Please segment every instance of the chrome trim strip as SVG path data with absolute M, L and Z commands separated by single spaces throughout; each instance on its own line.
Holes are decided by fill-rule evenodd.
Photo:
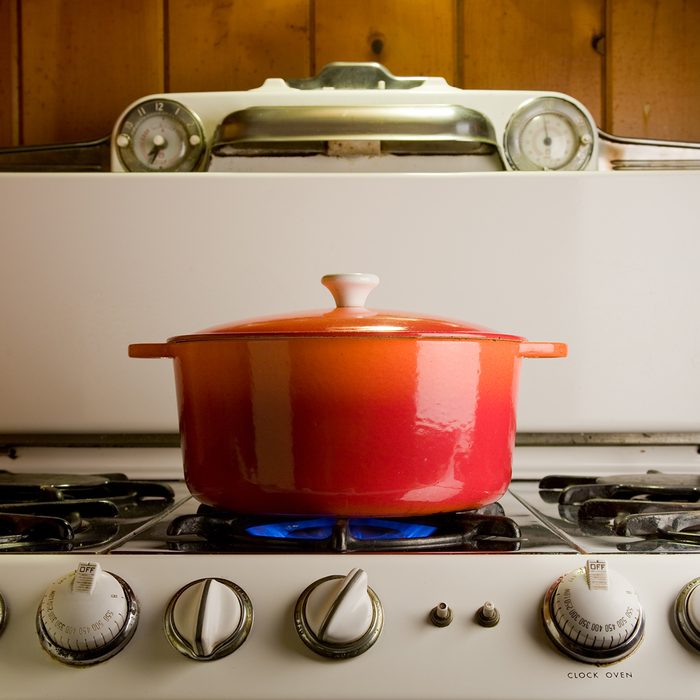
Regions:
M 599 130 L 599 170 L 611 170 L 615 171 L 632 170 L 700 170 L 700 143 L 618 137 Z
M 700 445 L 700 432 L 600 432 L 548 433 L 534 432 L 530 433 L 516 433 L 516 446 L 647 446 Z
M 176 448 L 180 446 L 180 434 L 175 432 L 169 433 L 43 433 L 21 432 L 19 433 L 0 433 L 0 454 L 9 454 L 20 448 Z M 696 445 L 700 447 L 700 431 L 693 432 L 520 432 L 516 434 L 516 446 L 651 446 Z

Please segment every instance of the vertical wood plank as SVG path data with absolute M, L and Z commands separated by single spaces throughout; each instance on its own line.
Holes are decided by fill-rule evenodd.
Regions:
M 447 81 L 454 84 L 456 77 L 456 14 L 454 0 L 352 0 L 315 0 L 315 60 L 316 72 L 326 64 L 335 61 L 377 61 L 383 64 L 397 76 L 423 75 L 444 77 Z
M 169 49 L 169 91 L 210 90 L 239 90 L 257 87 L 268 77 L 303 77 L 309 74 L 309 0 L 237 0 L 225 2 L 220 0 L 168 0 Z
M 163 90 L 163 52 L 164 30 L 162 0 L 23 0 L 21 11 L 21 54 L 23 141 L 28 144 L 89 140 L 107 135 L 120 111 L 130 102 L 140 96 Z
M 17 145 L 19 137 L 18 89 L 18 62 L 17 43 L 18 35 L 17 0 L 0 0 L 0 146 L 6 146 Z
M 48 143 L 97 138 L 107 133 L 120 110 L 133 99 L 157 91 L 245 89 L 259 85 L 266 76 L 307 76 L 333 60 L 375 60 L 385 63 L 396 75 L 442 75 L 452 83 L 474 88 L 552 89 L 568 93 L 585 102 L 603 128 L 624 136 L 700 140 L 700 0 L 397 0 L 195 0 L 0 0 L 0 145 Z M 591 38 L 606 34 L 606 58 L 592 49 Z
M 604 29 L 604 0 L 578 0 L 574 2 L 558 0 L 463 0 L 463 16 L 462 65 L 463 87 L 477 89 L 538 89 L 564 92 L 580 100 L 590 111 L 599 124 L 603 121 L 603 58 L 592 46 L 593 37 L 602 34 Z
M 700 140 L 700 2 L 692 0 L 608 0 L 607 67 L 607 83 L 606 96 L 610 117 L 607 128 L 616 135 L 678 140 Z

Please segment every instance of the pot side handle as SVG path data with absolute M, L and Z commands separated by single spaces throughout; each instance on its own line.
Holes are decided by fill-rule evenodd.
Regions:
M 568 349 L 567 344 L 554 342 L 533 342 L 525 341 L 520 343 L 518 354 L 519 357 L 528 358 L 547 358 L 566 357 L 568 353 Z
M 129 357 L 136 358 L 145 358 L 149 359 L 160 358 L 172 358 L 173 356 L 168 343 L 140 343 L 138 344 L 130 344 L 128 348 Z

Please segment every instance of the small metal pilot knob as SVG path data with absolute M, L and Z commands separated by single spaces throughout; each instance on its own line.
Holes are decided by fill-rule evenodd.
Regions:
M 491 601 L 486 601 L 479 609 L 476 615 L 476 619 L 479 624 L 484 627 L 492 627 L 498 624 L 500 620 L 500 613 Z
M 432 609 L 429 615 L 429 619 L 432 624 L 438 627 L 445 627 L 452 622 L 453 616 L 451 608 L 445 602 L 440 602 Z

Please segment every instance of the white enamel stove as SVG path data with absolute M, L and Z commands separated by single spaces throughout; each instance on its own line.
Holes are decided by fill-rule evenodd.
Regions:
M 171 511 L 119 541 L 70 553 L 1 553 L 0 588 L 4 602 L 5 623 L 0 646 L 5 665 L 3 688 L 10 698 L 41 698 L 49 687 L 54 698 L 116 698 L 391 698 L 692 698 L 700 659 L 700 554 L 695 545 L 661 544 L 657 540 L 609 535 L 592 536 L 575 530 L 538 496 L 537 480 L 516 479 L 500 504 L 520 530 L 520 540 L 510 552 L 485 544 L 483 550 L 434 552 L 268 553 L 206 549 L 189 537 L 167 537 L 166 526 L 178 517 L 195 513 L 198 508 L 178 481 Z M 691 469 L 699 457 L 694 447 L 607 448 L 641 469 L 663 464 Z M 550 450 L 561 465 L 559 448 L 519 448 L 517 456 L 523 463 Z

